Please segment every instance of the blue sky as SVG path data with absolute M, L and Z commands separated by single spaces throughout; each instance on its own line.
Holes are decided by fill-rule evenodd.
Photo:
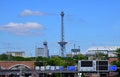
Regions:
M 4 53 L 7 51 L 16 51 L 21 50 L 25 51 L 27 57 L 28 56 L 34 56 L 35 50 L 35 46 L 39 46 L 42 47 L 42 42 L 47 40 L 49 49 L 51 55 L 55 54 L 59 55 L 60 53 L 60 48 L 57 42 L 60 41 L 61 36 L 60 32 L 61 24 L 61 18 L 60 14 L 63 10 L 65 14 L 64 18 L 65 34 L 65 39 L 68 43 L 66 46 L 66 53 L 70 53 L 70 49 L 73 48 L 74 44 L 76 44 L 76 47 L 80 46 L 81 50 L 82 53 L 86 53 L 85 52 L 89 47 L 94 46 L 119 46 L 120 44 L 120 25 L 120 9 L 119 11 L 120 5 L 120 1 L 118 0 L 0 0 L 0 53 Z

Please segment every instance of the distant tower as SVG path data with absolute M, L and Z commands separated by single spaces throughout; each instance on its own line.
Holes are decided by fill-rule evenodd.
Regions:
M 61 14 L 61 41 L 57 43 L 60 44 L 61 50 L 61 56 L 64 57 L 65 57 L 65 53 L 64 55 L 65 49 L 65 45 L 68 43 L 64 41 L 64 23 L 63 22 L 64 12 L 61 12 L 60 16 Z
M 44 48 L 44 53 L 45 57 L 49 57 L 49 52 L 47 44 L 47 41 L 45 41 L 43 42 Z

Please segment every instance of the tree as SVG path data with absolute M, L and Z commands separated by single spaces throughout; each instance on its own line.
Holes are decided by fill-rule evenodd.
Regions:
M 86 56 L 82 54 L 78 54 L 78 55 L 73 56 L 73 59 L 80 60 L 87 60 L 87 57 Z
M 117 48 L 115 52 L 117 53 L 115 53 L 117 56 L 118 60 L 116 61 L 111 62 L 112 65 L 116 65 L 116 66 L 120 67 L 120 48 L 118 48 L 118 50 Z
M 117 54 L 118 61 L 120 61 L 120 49 L 119 47 L 116 51 L 116 56 Z
M 113 61 L 112 60 L 111 65 L 116 65 L 118 68 L 120 65 L 120 61 Z
M 64 60 L 60 57 L 53 57 L 49 58 L 49 60 L 47 62 L 47 64 L 53 66 L 51 65 L 56 66 L 54 65 L 58 66 L 56 65 L 60 66 L 64 66 L 65 64 L 65 60 Z
M 16 61 L 24 61 L 24 57 L 17 56 L 13 56 L 13 59 L 11 60 Z
M 7 61 L 8 59 L 8 55 L 4 54 L 1 54 L 0 56 L 0 60 L 3 61 Z
M 39 56 L 35 58 L 35 65 L 38 66 L 45 66 L 47 63 L 47 58 Z
M 97 54 L 96 52 L 94 56 L 92 56 L 93 60 L 107 60 L 107 56 L 108 58 L 107 54 L 105 54 L 101 52 L 97 52 Z

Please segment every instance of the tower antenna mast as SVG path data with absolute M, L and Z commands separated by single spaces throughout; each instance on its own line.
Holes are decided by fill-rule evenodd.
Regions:
M 61 12 L 60 16 L 61 14 L 61 41 L 57 43 L 60 45 L 61 51 L 61 56 L 64 57 L 65 57 L 64 51 L 65 53 L 65 45 L 68 43 L 64 41 L 64 21 L 63 23 L 64 19 L 63 21 L 64 16 L 64 12 Z

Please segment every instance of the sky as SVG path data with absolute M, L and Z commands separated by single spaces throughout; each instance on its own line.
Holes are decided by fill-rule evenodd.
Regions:
M 77 49 L 80 45 L 81 53 L 85 53 L 88 48 L 94 46 L 120 46 L 120 17 L 120 0 L 0 0 L 0 53 L 6 53 L 6 51 L 25 51 L 26 56 L 35 56 L 35 47 L 43 47 L 42 43 L 47 40 L 50 55 L 60 55 L 60 47 L 57 42 L 61 41 L 61 18 L 60 14 L 63 10 L 64 14 L 64 29 L 65 41 L 69 43 L 66 46 L 66 50 L 65 54 L 71 53 L 71 49 L 74 48 L 74 43 Z

